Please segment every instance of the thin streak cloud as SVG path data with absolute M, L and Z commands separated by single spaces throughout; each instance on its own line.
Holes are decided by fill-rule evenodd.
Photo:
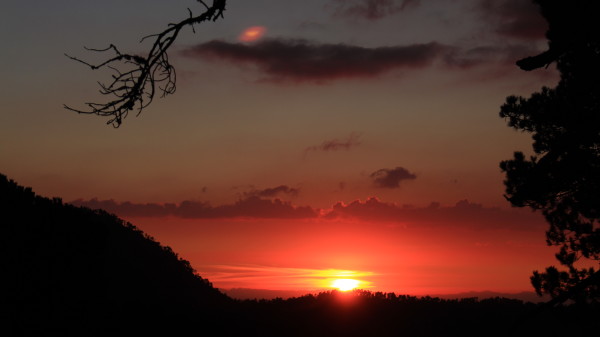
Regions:
M 221 284 L 236 284 L 240 283 L 251 284 L 259 284 L 276 289 L 289 288 L 298 288 L 310 290 L 317 290 L 331 287 L 333 280 L 340 278 L 351 278 L 360 279 L 362 283 L 362 287 L 367 287 L 370 285 L 369 278 L 378 274 L 368 271 L 331 269 L 319 269 L 278 267 L 254 265 L 207 265 L 202 267 L 203 274 L 212 281 Z
M 361 143 L 360 139 L 361 137 L 360 133 L 352 132 L 347 138 L 343 140 L 335 139 L 327 140 L 323 141 L 320 145 L 307 147 L 304 151 L 305 156 L 310 152 L 316 152 L 321 151 L 323 152 L 338 151 L 342 150 L 347 151 L 354 148 L 359 146 Z
M 275 187 L 262 189 L 256 190 L 258 189 L 253 189 L 250 191 L 244 193 L 245 197 L 249 197 L 270 198 L 275 197 L 281 195 L 286 195 L 294 197 L 298 196 L 300 192 L 300 188 L 295 188 L 285 185 L 280 185 Z

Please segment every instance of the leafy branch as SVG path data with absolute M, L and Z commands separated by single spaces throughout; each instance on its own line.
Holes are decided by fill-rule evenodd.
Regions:
M 76 57 L 64 54 L 68 57 L 89 67 L 93 70 L 108 68 L 113 71 L 110 82 L 106 83 L 98 82 L 101 94 L 110 97 L 108 102 L 100 103 L 89 102 L 84 104 L 89 108 L 82 110 L 63 105 L 66 109 L 80 113 L 111 117 L 106 123 L 118 128 L 130 111 L 136 111 L 138 115 L 151 103 L 157 93 L 162 97 L 174 93 L 176 89 L 176 75 L 174 67 L 170 64 L 167 51 L 177 38 L 180 31 L 187 26 L 191 26 L 194 32 L 194 25 L 207 21 L 215 21 L 222 17 L 225 10 L 226 0 L 213 0 L 211 7 L 201 0 L 197 0 L 205 7 L 205 11 L 196 17 L 188 7 L 189 17 L 175 24 L 169 24 L 168 28 L 160 33 L 143 37 L 140 42 L 150 39 L 155 39 L 146 57 L 144 56 L 123 53 L 113 44 L 104 49 L 84 48 L 89 51 L 100 53 L 111 53 L 110 57 L 101 63 L 93 64 Z

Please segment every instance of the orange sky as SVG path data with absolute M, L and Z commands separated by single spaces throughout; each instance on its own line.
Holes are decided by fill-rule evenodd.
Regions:
M 284 290 L 303 289 L 311 291 L 328 288 L 342 269 L 356 274 L 352 278 L 363 281 L 360 287 L 378 291 L 391 291 L 418 295 L 490 290 L 508 292 L 524 291 L 529 289 L 528 277 L 533 268 L 539 269 L 553 262 L 553 250 L 546 246 L 543 237 L 544 223 L 538 216 L 521 212 L 500 211 L 496 209 L 470 209 L 465 204 L 462 213 L 455 212 L 460 206 L 442 208 L 447 220 L 423 215 L 415 216 L 396 214 L 385 219 L 380 217 L 369 220 L 364 216 L 346 215 L 333 218 L 324 216 L 306 219 L 260 219 L 252 218 L 222 219 L 185 219 L 177 217 L 126 217 L 142 229 L 176 250 L 219 288 L 251 288 Z M 502 226 L 511 216 L 515 222 L 512 226 Z
M 222 288 L 314 289 L 328 282 L 327 270 L 354 271 L 369 289 L 419 294 L 480 290 L 511 291 L 530 290 L 530 272 L 554 263 L 553 250 L 545 246 L 543 220 L 510 208 L 503 196 L 503 177 L 498 165 L 516 150 L 530 152 L 531 138 L 508 128 L 498 117 L 499 107 L 510 94 L 525 95 L 557 82 L 557 73 L 552 67 L 534 72 L 521 72 L 513 62 L 545 49 L 545 23 L 530 2 L 517 0 L 395 0 L 370 3 L 364 0 L 242 1 L 228 3 L 225 19 L 183 31 L 168 56 L 177 71 L 177 93 L 155 101 L 138 117 L 130 115 L 118 130 L 106 125 L 102 117 L 76 114 L 63 108 L 64 103 L 77 107 L 98 99 L 96 82 L 110 78 L 110 72 L 94 72 L 65 57 L 66 53 L 94 61 L 100 58 L 82 47 L 101 48 L 113 43 L 129 53 L 141 53 L 149 46 L 138 40 L 188 16 L 185 3 L 177 6 L 163 0 L 56 1 L 39 3 L 9 0 L 4 3 L 0 21 L 15 29 L 0 30 L 5 50 L 0 56 L 4 87 L 0 92 L 0 172 L 41 194 L 92 207 L 103 207 L 129 220 L 190 260 L 199 273 Z M 187 1 L 195 13 L 201 10 L 195 1 Z M 250 34 L 250 27 L 265 28 Z

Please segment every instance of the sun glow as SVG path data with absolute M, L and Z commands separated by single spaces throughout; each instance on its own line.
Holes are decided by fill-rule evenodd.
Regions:
M 357 288 L 360 283 L 360 281 L 353 279 L 337 279 L 333 281 L 332 286 L 333 287 L 338 289 L 341 291 L 349 291 L 354 289 Z
M 261 38 L 264 34 L 266 30 L 266 28 L 261 26 L 254 26 L 246 29 L 242 32 L 238 39 L 243 42 L 250 42 L 255 41 Z

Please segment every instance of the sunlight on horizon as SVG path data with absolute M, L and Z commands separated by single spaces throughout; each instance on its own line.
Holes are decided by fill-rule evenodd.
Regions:
M 352 290 L 357 288 L 361 282 L 357 280 L 353 279 L 337 279 L 332 282 L 332 287 L 336 288 L 339 290 L 344 292 Z
M 331 288 L 335 288 L 344 292 L 359 288 L 372 288 L 372 282 L 366 281 L 358 278 L 375 275 L 371 272 L 347 270 L 328 269 L 319 271 L 317 276 L 323 278 L 319 285 L 320 287 Z
M 332 269 L 320 269 L 300 268 L 278 267 L 254 265 L 205 265 L 200 267 L 203 271 L 203 276 L 215 283 L 218 288 L 249 288 L 279 290 L 302 289 L 309 291 L 318 291 L 335 288 L 344 291 L 348 286 L 350 290 L 359 287 L 365 289 L 373 287 L 373 283 L 369 279 L 377 274 L 367 271 Z M 335 282 L 345 282 L 344 286 Z

